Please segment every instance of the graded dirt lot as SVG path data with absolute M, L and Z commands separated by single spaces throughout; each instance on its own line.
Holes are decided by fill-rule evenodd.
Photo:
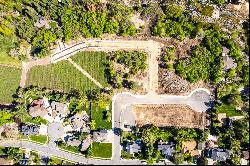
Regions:
M 159 127 L 173 126 L 178 127 L 199 128 L 204 128 L 204 123 L 205 113 L 203 112 L 197 112 L 193 110 L 188 105 L 184 105 L 178 104 L 180 105 L 170 104 L 163 104 L 159 105 L 153 104 L 149 105 L 143 104 L 139 104 L 141 105 L 133 105 L 132 109 L 136 117 L 136 124 L 140 127 L 148 124 L 152 124 Z

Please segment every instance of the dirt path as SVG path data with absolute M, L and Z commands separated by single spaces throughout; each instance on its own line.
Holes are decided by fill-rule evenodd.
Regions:
M 96 80 L 86 71 L 80 66 L 73 61 L 72 60 L 71 58 L 68 58 L 68 61 L 76 68 L 84 75 L 87 77 L 99 87 L 102 88 L 104 87 Z
M 20 84 L 19 86 L 23 88 L 25 87 L 25 84 L 27 77 L 28 70 L 34 66 L 41 65 L 46 65 L 51 63 L 51 58 L 49 57 L 45 57 L 47 58 L 40 59 L 35 61 L 25 62 L 22 63 L 22 72 Z
M 151 94 L 155 94 L 158 90 L 158 59 L 161 52 L 161 48 L 164 47 L 162 43 L 151 40 L 146 41 L 140 40 L 142 41 L 134 40 L 101 40 L 94 39 L 90 40 L 84 40 L 81 42 L 75 44 L 65 49 L 55 53 L 51 55 L 52 62 L 55 63 L 62 60 L 67 59 L 78 52 L 83 51 L 102 51 L 107 52 L 121 50 L 142 50 L 148 53 L 148 61 L 147 59 L 148 67 L 148 84 L 147 91 L 149 95 Z

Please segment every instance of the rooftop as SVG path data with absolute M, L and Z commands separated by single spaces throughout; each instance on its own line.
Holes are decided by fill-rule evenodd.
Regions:
M 110 142 L 112 135 L 112 131 L 106 130 L 101 130 L 98 132 L 93 132 L 93 140 L 96 142 Z

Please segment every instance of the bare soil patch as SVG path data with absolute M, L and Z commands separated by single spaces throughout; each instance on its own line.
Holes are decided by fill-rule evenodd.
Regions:
M 204 121 L 205 113 L 203 112 L 197 112 L 192 110 L 190 106 L 184 105 L 165 104 L 157 105 L 153 104 L 149 105 L 142 104 L 140 105 L 133 105 L 132 109 L 136 116 L 136 124 L 140 127 L 145 125 L 152 124 L 159 127 L 172 126 L 178 127 L 197 128 L 204 128 Z
M 191 83 L 184 79 L 179 76 L 172 71 L 168 71 L 167 69 L 159 68 L 159 82 L 158 80 L 159 85 L 158 89 L 158 93 L 161 94 L 187 95 L 192 91 L 197 88 L 205 88 L 209 89 L 211 88 L 202 81 L 199 81 L 195 83 Z

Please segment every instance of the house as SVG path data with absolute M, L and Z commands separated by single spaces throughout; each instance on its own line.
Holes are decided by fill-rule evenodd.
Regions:
M 249 151 L 242 151 L 243 159 L 248 160 L 249 160 Z
M 4 137 L 9 138 L 18 138 L 19 136 L 18 125 L 15 123 L 9 123 L 4 125 L 4 130 L 2 134 Z
M 34 23 L 34 26 L 40 28 L 44 26 L 47 30 L 48 29 L 50 28 L 49 22 L 51 22 L 44 17 L 40 17 L 37 21 L 37 22 Z
M 30 135 L 35 135 L 39 134 L 39 127 L 34 125 L 29 125 L 27 126 L 22 126 L 21 128 L 21 132 L 22 134 L 27 136 Z
M 223 56 L 224 68 L 223 70 L 226 71 L 231 68 L 236 68 L 237 66 L 238 65 L 234 62 L 233 58 L 228 55 L 228 53 L 231 51 L 225 47 L 223 47 L 222 56 Z
M 158 150 L 162 152 L 161 153 L 165 156 L 166 159 L 170 160 L 173 156 L 173 155 L 175 152 L 175 144 L 173 142 L 169 142 L 165 143 L 159 142 L 158 145 Z
M 58 114 L 58 116 L 62 117 L 66 117 L 70 112 L 66 104 L 57 102 L 56 101 L 52 101 L 50 105 L 51 105 L 52 111 Z
M 98 132 L 93 132 L 93 141 L 96 142 L 107 142 L 107 143 L 112 141 L 113 137 L 113 135 L 112 130 L 101 130 Z
M 199 155 L 202 155 L 202 152 L 205 150 L 206 146 L 205 142 L 201 143 L 198 143 L 198 149 Z
M 71 136 L 69 137 L 67 137 L 66 143 L 68 144 L 66 145 L 73 146 L 80 146 L 81 142 L 81 141 L 76 139 L 75 137 Z
M 29 109 L 29 113 L 31 116 L 32 117 L 36 117 L 40 116 L 43 117 L 48 113 L 47 109 L 42 106 L 37 106 L 39 105 L 35 106 L 31 106 Z
M 212 160 L 214 161 L 225 161 L 230 158 L 231 152 L 230 150 L 227 150 L 216 148 L 212 149 L 211 148 L 208 152 L 208 158 L 214 159 Z
M 141 151 L 142 147 L 141 142 L 140 140 L 136 140 L 135 142 L 131 143 L 132 142 L 127 143 L 126 147 L 126 151 L 130 154 L 134 155 L 134 153 L 142 152 Z
M 13 165 L 14 164 L 13 160 L 7 160 L 4 158 L 0 157 L 0 165 Z
M 70 118 L 69 119 L 69 123 L 73 126 L 71 127 L 75 130 L 80 130 L 81 128 L 85 131 L 82 132 L 89 132 L 90 130 L 87 124 L 89 120 L 88 114 L 84 111 L 80 112 L 82 113 L 77 113 L 73 116 Z
M 81 147 L 81 151 L 86 151 L 89 146 L 91 145 L 92 141 L 91 137 L 89 135 L 87 138 L 82 141 Z

